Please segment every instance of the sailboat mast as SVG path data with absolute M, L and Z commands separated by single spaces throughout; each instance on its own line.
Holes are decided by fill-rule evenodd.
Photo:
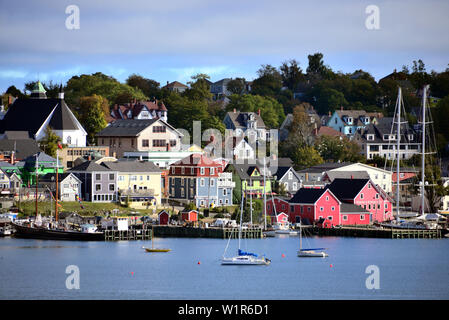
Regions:
M 423 87 L 422 106 L 422 145 L 421 174 L 421 214 L 424 214 L 425 210 L 424 208 L 425 204 L 425 144 L 426 124 L 426 120 L 425 116 L 426 116 L 425 108 L 426 106 L 427 85 Z
M 38 215 L 38 154 L 36 154 L 36 161 L 35 165 L 36 175 L 35 184 L 36 182 L 35 193 L 35 202 L 36 218 Z
M 302 224 L 301 217 L 299 218 L 300 220 L 300 251 L 302 248 Z
M 401 108 L 402 94 L 401 87 L 398 88 L 397 113 L 397 168 L 396 175 L 397 173 L 396 199 L 397 219 L 399 219 L 399 215 L 400 211 L 399 209 L 400 193 L 400 185 L 399 187 L 400 179 L 400 151 L 401 129 Z
M 58 222 L 58 171 L 59 163 L 58 150 L 56 150 L 57 159 L 56 164 L 56 186 L 55 203 L 55 221 Z
M 250 189 L 250 219 L 251 227 L 253 223 L 252 218 L 252 213 L 253 209 L 252 204 L 252 193 Z M 250 180 L 250 185 L 251 183 L 251 178 Z
M 266 186 L 265 169 L 266 166 L 265 161 L 265 156 L 264 158 L 264 170 L 263 174 L 264 188 L 264 207 L 263 205 L 264 211 L 264 230 L 268 229 L 267 228 L 266 223 Z
M 244 201 L 243 184 L 242 187 L 242 193 L 241 200 L 240 217 L 239 233 L 238 246 L 239 251 L 241 248 L 240 244 L 241 242 L 242 223 L 243 215 L 243 205 Z

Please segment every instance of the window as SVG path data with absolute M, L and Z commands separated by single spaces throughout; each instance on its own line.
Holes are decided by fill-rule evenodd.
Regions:
M 226 196 L 227 194 L 227 190 L 225 189 L 223 189 L 223 196 Z
M 181 172 L 184 176 L 185 172 L 185 167 L 181 167 Z
M 310 206 L 309 208 L 308 206 L 307 211 L 310 212 L 311 210 Z
M 175 167 L 170 168 L 173 170 L 171 170 L 172 174 L 175 174 Z
M 326 196 L 326 201 L 329 201 L 329 196 Z
M 206 168 L 202 167 L 200 169 L 200 174 L 203 175 L 205 174 L 205 169 Z
M 114 180 L 115 179 L 115 175 L 113 174 L 109 174 L 109 180 Z
M 320 211 L 323 212 L 324 211 L 324 207 L 320 207 Z
M 360 220 L 365 220 L 365 215 L 360 215 Z
M 332 221 L 333 219 L 333 217 L 332 216 L 328 216 L 328 220 Z
M 101 184 L 96 184 L 95 189 L 97 191 L 101 191 Z
M 147 177 L 147 181 L 150 181 L 150 176 L 149 175 L 145 176 Z
M 114 191 L 115 189 L 115 185 L 113 184 L 109 184 L 109 191 Z
M 166 140 L 164 139 L 153 139 L 153 147 L 165 147 L 166 145 Z
M 184 188 L 181 188 L 181 197 L 185 197 L 185 193 Z
M 348 220 L 348 216 L 347 215 L 343 215 L 343 220 L 346 221 Z
M 175 140 L 170 140 L 170 146 L 173 147 L 177 145 L 177 141 Z
M 96 180 L 101 180 L 101 174 L 96 174 L 95 177 Z
M 125 180 L 123 175 L 119 175 L 118 177 L 118 181 L 124 181 Z
M 181 186 L 184 186 L 185 184 L 185 179 L 181 179 Z
M 385 203 L 384 208 L 387 209 L 388 209 L 388 205 L 389 204 Z
M 203 177 L 201 180 L 200 178 L 200 186 L 203 187 L 205 186 L 205 181 Z
M 190 172 L 193 176 L 194 173 L 194 168 L 193 167 L 189 168 L 191 169 Z
M 210 186 L 213 187 L 215 186 L 215 180 L 214 179 L 210 179 Z
M 143 139 L 142 142 L 142 147 L 149 147 L 149 140 L 147 139 Z
M 166 127 L 164 126 L 153 126 L 153 133 L 161 133 L 166 132 Z
M 293 191 L 296 191 L 298 189 L 297 186 L 297 182 L 293 182 Z
M 131 182 L 132 181 L 136 181 L 137 180 L 137 176 L 133 175 L 130 177 Z
M 363 193 L 360 194 L 360 199 L 363 199 L 364 197 Z
M 214 175 L 215 173 L 215 169 L 216 168 L 212 167 L 210 169 L 210 175 Z
M 335 211 L 335 207 L 333 205 L 331 208 L 331 211 Z
M 379 199 L 379 195 L 380 194 L 376 193 L 375 198 L 378 199 Z
M 289 180 L 293 179 L 293 173 L 291 172 L 288 173 L 288 178 Z

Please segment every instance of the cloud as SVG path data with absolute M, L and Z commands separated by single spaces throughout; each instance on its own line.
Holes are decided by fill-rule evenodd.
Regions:
M 16 70 L 0 70 L 0 78 L 25 78 L 28 74 L 27 72 Z

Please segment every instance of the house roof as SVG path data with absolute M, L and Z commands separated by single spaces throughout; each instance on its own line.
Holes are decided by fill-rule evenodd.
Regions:
M 328 171 L 327 170 L 326 175 L 332 183 L 335 179 L 369 179 L 369 174 L 365 171 Z
M 220 163 L 211 158 L 208 157 L 202 154 L 198 154 L 196 153 L 188 156 L 170 165 L 173 166 L 189 166 L 198 167 L 202 166 L 215 167 L 221 167 L 223 163 Z
M 339 199 L 342 200 L 350 199 L 354 199 L 357 195 L 370 180 L 371 179 L 344 179 L 338 178 L 331 181 L 333 182 L 326 187 Z
M 80 171 L 85 172 L 104 171 L 114 171 L 110 169 L 93 161 L 86 161 L 82 163 L 81 164 L 70 169 L 67 171 L 75 172 Z
M 176 87 L 187 88 L 189 87 L 177 81 L 172 81 L 174 82 L 169 83 L 163 87 L 166 88 L 174 88 Z
M 50 115 L 49 127 L 54 130 L 77 130 L 78 128 L 76 120 L 63 99 L 23 99 L 19 98 L 11 105 L 4 117 L 0 122 L 0 132 L 3 133 L 6 131 L 27 131 L 30 137 L 34 138 L 36 134 Z
M 14 154 L 15 159 L 20 160 L 24 159 L 41 151 L 36 140 L 32 139 L 22 139 L 18 140 L 8 139 L 0 139 L 0 152 L 8 152 L 15 151 L 15 156 Z
M 39 181 L 46 182 L 51 182 L 56 181 L 56 173 L 48 173 L 39 178 Z M 79 179 L 73 173 L 69 172 L 64 172 L 66 173 L 58 173 L 58 181 L 61 182 L 71 175 L 77 179 L 78 181 Z
M 259 114 L 255 112 L 243 112 L 237 111 L 235 112 L 227 112 L 227 115 L 236 128 L 247 128 L 246 124 L 249 118 L 250 114 L 254 115 L 257 124 L 257 128 L 265 128 L 265 125 L 263 120 Z
M 369 214 L 369 211 L 368 211 L 360 206 L 349 203 L 342 202 L 340 205 L 340 212 L 343 214 L 355 214 L 359 213 L 364 214 Z
M 315 135 L 320 136 L 324 135 L 331 136 L 338 136 L 343 137 L 347 136 L 345 134 L 334 129 L 330 127 L 326 126 L 321 126 L 318 130 L 317 134 Z
M 234 169 L 237 174 L 240 178 L 242 180 L 250 180 L 248 179 L 254 180 L 258 180 L 263 179 L 263 175 L 257 176 L 251 176 L 251 175 L 254 171 L 256 169 L 260 172 L 258 165 L 249 163 L 246 161 L 242 163 L 229 163 L 227 167 L 233 166 Z
M 144 130 L 155 122 L 160 119 L 148 119 L 144 120 L 130 119 L 121 119 L 115 121 L 111 123 L 105 128 L 96 135 L 100 137 L 111 136 L 123 136 L 132 137 L 137 136 Z
M 24 160 L 24 165 L 27 166 L 35 166 L 36 160 L 36 155 L 37 155 L 37 159 L 38 163 L 48 163 L 55 164 L 57 160 L 54 158 L 41 151 L 36 154 L 32 155 L 31 155 L 25 159 Z M 62 165 L 60 164 L 59 164 L 60 166 Z
M 148 161 L 118 161 L 116 162 L 102 162 L 101 166 L 102 165 L 112 170 L 122 172 L 139 172 L 158 173 L 162 171 L 152 162 Z
M 319 173 L 338 168 L 346 166 L 353 164 L 354 163 L 348 162 L 327 162 L 329 163 L 325 163 L 314 166 L 298 171 L 296 172 L 301 173 Z
M 303 188 L 300 188 L 289 202 L 292 203 L 308 203 L 312 204 L 316 202 L 327 190 L 327 189 L 304 188 Z
M 393 121 L 393 117 L 385 117 L 378 120 L 378 123 L 372 124 L 367 125 L 363 131 L 358 135 L 367 143 L 388 143 L 393 144 L 398 142 L 394 142 L 383 140 L 383 135 L 397 134 L 397 128 Z M 416 140 L 417 135 L 413 128 L 406 123 L 401 125 L 401 143 L 417 143 L 418 140 L 410 141 L 408 135 L 413 134 Z M 373 140 L 367 140 L 369 134 L 375 135 Z M 405 120 L 402 118 L 401 122 Z

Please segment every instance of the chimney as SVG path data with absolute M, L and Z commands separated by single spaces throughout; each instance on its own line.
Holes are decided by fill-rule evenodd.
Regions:
M 258 116 L 260 116 L 260 109 L 258 109 Z
M 8 108 L 10 104 L 11 106 L 12 102 L 12 96 L 10 95 L 8 95 Z
M 234 107 L 233 112 L 234 113 L 236 113 L 236 109 Z
M 11 164 L 14 164 L 15 158 L 15 153 L 14 150 L 11 154 L 10 161 Z

